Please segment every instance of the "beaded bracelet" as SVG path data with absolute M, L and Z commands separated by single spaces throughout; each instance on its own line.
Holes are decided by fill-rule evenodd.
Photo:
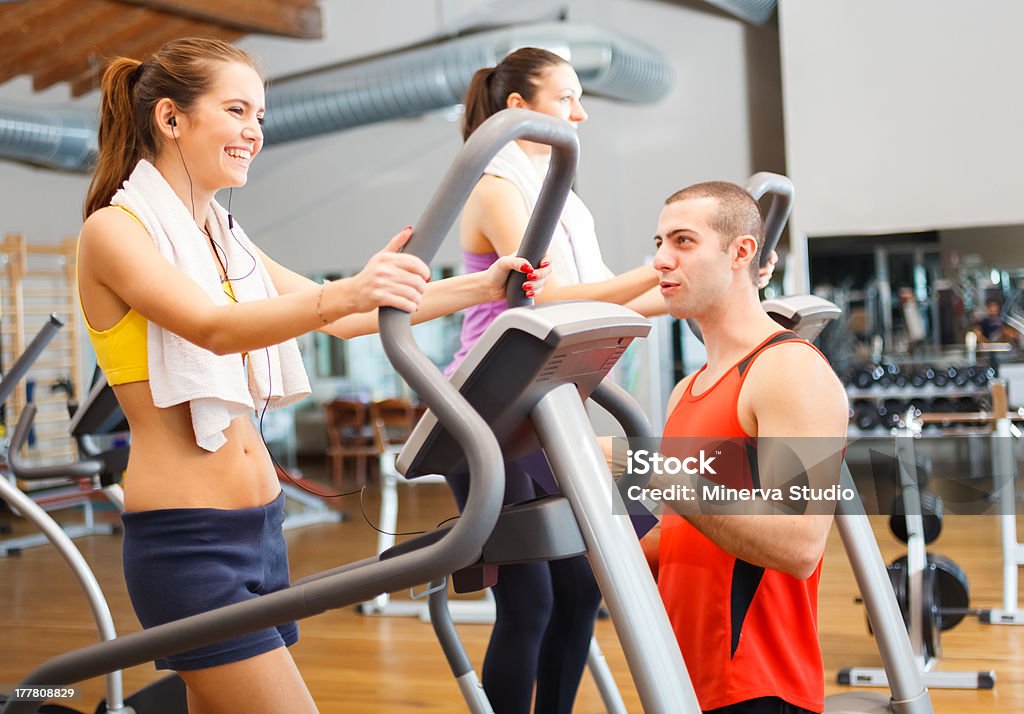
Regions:
M 316 304 L 316 311 L 318 316 L 324 325 L 330 324 L 328 320 L 324 316 L 322 312 L 322 300 L 325 287 L 331 281 L 324 281 L 321 285 Z

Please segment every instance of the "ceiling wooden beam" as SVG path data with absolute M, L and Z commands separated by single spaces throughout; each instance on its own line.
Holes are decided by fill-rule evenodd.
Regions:
M 22 23 L 29 22 L 34 17 L 41 13 L 47 13 L 55 0 L 36 0 L 32 2 L 28 2 L 0 5 L 0 27 L 17 29 Z
M 33 73 L 33 90 L 41 91 L 57 83 L 81 74 L 85 69 L 98 67 L 100 71 L 108 60 L 117 56 L 128 56 L 123 48 L 128 41 L 143 36 L 165 20 L 155 20 L 152 12 L 143 8 L 134 8 L 126 11 L 119 8 L 117 25 L 112 29 L 108 23 L 98 23 L 83 31 L 51 55 L 50 62 Z
M 6 7 L 0 7 L 0 48 L 5 48 L 20 38 L 26 37 L 39 37 L 45 33 L 47 24 L 51 18 L 63 12 L 64 0 L 35 0 L 37 1 Z
M 229 27 L 248 33 L 272 34 L 305 39 L 322 39 L 322 20 L 320 6 L 313 0 L 120 0 L 120 2 L 151 8 Z
M 45 65 L 52 53 L 83 29 L 105 21 L 109 10 L 101 4 L 89 4 L 79 8 L 73 0 L 66 0 L 63 7 L 60 2 L 53 3 L 49 14 L 38 18 L 46 21 L 45 32 L 40 34 L 32 33 L 25 33 L 11 39 L 3 45 L 2 55 L 3 60 L 0 64 L 0 84 L 20 74 L 30 74 L 34 69 Z
M 109 60 L 117 55 L 144 59 L 161 47 L 164 43 L 177 38 L 197 36 L 210 37 L 232 42 L 246 33 L 234 29 L 186 19 L 160 15 L 155 19 L 151 20 L 152 26 L 133 38 L 126 38 L 116 49 L 104 46 L 108 56 L 101 57 L 100 61 L 69 78 L 72 97 L 79 97 L 100 86 L 102 72 Z

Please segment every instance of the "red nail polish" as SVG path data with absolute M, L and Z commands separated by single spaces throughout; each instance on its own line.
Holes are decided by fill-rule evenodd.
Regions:
M 534 297 L 534 291 L 527 291 L 526 294 L 527 297 L 530 298 Z
M 547 267 L 550 265 L 550 261 L 545 260 L 541 262 L 540 267 L 542 268 Z
M 526 276 L 528 280 L 536 280 L 537 278 L 536 274 L 531 272 Z

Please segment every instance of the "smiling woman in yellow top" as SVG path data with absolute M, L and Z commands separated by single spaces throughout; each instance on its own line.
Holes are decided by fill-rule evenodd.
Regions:
M 174 40 L 144 62 L 118 57 L 105 69 L 102 86 L 98 164 L 85 205 L 86 220 L 80 235 L 79 281 L 82 309 L 101 364 L 130 425 L 133 443 L 127 471 L 124 556 L 125 577 L 139 620 L 147 627 L 288 586 L 287 556 L 280 528 L 284 505 L 275 471 L 249 411 L 228 422 L 217 447 L 199 447 L 190 400 L 158 408 L 151 387 L 169 365 L 156 360 L 148 334 L 157 328 L 208 359 L 250 352 L 250 362 L 268 349 L 295 349 L 292 338 L 315 329 L 341 338 L 376 330 L 376 307 L 391 306 L 412 312 L 417 322 L 502 297 L 509 270 L 531 271 L 525 261 L 507 256 L 486 272 L 427 284 L 428 270 L 418 258 L 397 252 L 412 232 L 401 232 L 354 277 L 319 285 L 287 269 L 251 245 L 254 268 L 264 279 L 266 298 L 248 298 L 251 281 L 236 280 L 237 303 L 223 298 L 187 272 L 191 268 L 159 248 L 154 226 L 200 259 L 200 272 L 225 276 L 212 240 L 227 233 L 222 210 L 212 200 L 219 188 L 245 186 L 249 168 L 263 145 L 264 83 L 250 56 L 227 43 L 207 39 Z M 294 623 L 159 661 L 157 665 L 179 671 L 186 684 L 192 714 L 287 712 L 299 714 L 317 711 L 286 647 L 298 637 Z M 147 171 L 184 225 L 156 223 L 110 205 L 114 193 Z M 218 378 L 185 364 L 174 364 L 194 384 L 219 388 Z M 242 364 L 228 360 L 232 378 L 244 375 Z M 533 283 L 542 283 L 547 271 L 537 271 Z

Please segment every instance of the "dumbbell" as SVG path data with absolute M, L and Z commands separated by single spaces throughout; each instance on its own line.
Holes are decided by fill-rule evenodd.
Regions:
M 921 506 L 921 513 L 923 524 L 923 535 L 926 546 L 937 539 L 941 533 L 944 506 L 941 497 L 929 491 L 919 491 Z M 904 543 L 908 543 L 908 537 L 903 497 L 898 495 L 892 504 L 889 522 L 890 528 L 896 538 Z
M 873 370 L 864 368 L 865 369 L 859 369 L 854 372 L 851 380 L 854 386 L 860 389 L 868 389 L 873 385 L 875 380 L 873 374 Z
M 892 383 L 892 379 L 886 365 L 876 365 L 872 371 L 872 375 L 874 382 L 874 386 L 882 388 L 888 388 Z
M 858 429 L 866 431 L 875 428 L 880 422 L 878 411 L 872 400 L 866 400 L 860 399 L 853 402 L 853 420 Z
M 991 367 L 986 367 L 984 368 L 978 367 L 971 381 L 977 386 L 983 387 L 988 385 L 991 380 L 995 379 L 996 375 L 995 369 Z
M 932 379 L 933 384 L 938 387 L 944 387 L 948 385 L 950 381 L 949 369 L 936 368 L 934 372 Z
M 959 387 L 963 387 L 971 384 L 976 372 L 974 366 L 972 366 L 958 368 L 960 369 L 952 368 L 957 372 L 951 376 L 951 380 L 954 386 Z
M 914 409 L 918 414 L 932 411 L 931 406 L 931 400 L 923 397 L 914 397 L 906 402 L 905 409 L 906 410 Z
M 884 371 L 883 376 L 878 379 L 879 386 L 902 388 L 906 386 L 908 382 L 908 378 L 902 371 L 899 366 L 893 363 L 886 363 L 881 366 Z
M 920 388 L 925 386 L 929 382 L 933 380 L 935 375 L 935 371 L 931 367 L 926 365 L 912 373 L 910 377 L 910 383 L 913 387 Z
M 899 426 L 906 411 L 905 403 L 901 400 L 893 398 L 889 398 L 884 400 L 878 410 L 882 425 L 887 428 L 895 428 Z

